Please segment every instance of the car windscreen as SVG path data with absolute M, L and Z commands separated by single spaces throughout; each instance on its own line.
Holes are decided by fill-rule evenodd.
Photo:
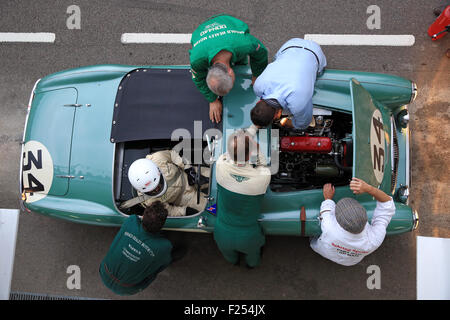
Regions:
M 112 121 L 111 142 L 115 143 L 129 141 L 156 139 L 170 139 L 176 129 L 187 129 L 192 140 L 210 128 L 216 128 L 222 131 L 222 124 L 212 123 L 209 118 L 209 104 L 193 83 L 189 69 L 180 69 L 140 68 L 134 70 L 126 75 L 121 82 L 117 93 Z M 194 136 L 194 123 L 196 127 L 196 136 Z

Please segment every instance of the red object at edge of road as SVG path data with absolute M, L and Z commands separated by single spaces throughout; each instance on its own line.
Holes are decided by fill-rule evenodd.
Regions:
M 450 25 L 450 6 L 449 4 L 442 12 L 428 29 L 428 35 L 433 38 L 431 39 L 434 41 L 444 36 L 447 32 L 443 32 L 446 28 L 446 26 Z

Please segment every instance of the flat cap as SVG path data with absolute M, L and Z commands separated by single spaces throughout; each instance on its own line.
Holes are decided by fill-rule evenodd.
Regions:
M 337 202 L 335 210 L 335 216 L 338 223 L 343 229 L 353 234 L 358 234 L 362 232 L 368 220 L 367 217 L 367 213 L 363 206 L 356 200 L 352 198 L 343 198 Z

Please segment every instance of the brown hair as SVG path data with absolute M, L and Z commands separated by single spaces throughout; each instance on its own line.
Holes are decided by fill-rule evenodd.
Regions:
M 165 222 L 168 215 L 168 212 L 164 205 L 161 201 L 155 201 L 150 206 L 145 208 L 143 215 L 142 223 L 144 230 L 150 233 L 157 233 L 163 226 Z
M 251 110 L 251 114 L 250 114 L 252 122 L 256 125 L 260 127 L 265 127 L 269 126 L 272 122 L 274 117 L 277 110 L 278 109 L 270 105 L 264 100 L 261 100 L 256 103 L 255 107 Z

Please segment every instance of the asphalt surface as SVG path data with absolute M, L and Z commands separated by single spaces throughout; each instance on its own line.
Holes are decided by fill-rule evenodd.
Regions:
M 431 9 L 446 2 L 437 0 L 425 1 L 294 1 L 160 1 L 129 0 L 101 1 L 0 1 L 0 32 L 54 32 L 57 40 L 52 44 L 34 44 L 0 43 L 0 208 L 18 208 L 18 181 L 20 146 L 29 95 L 35 80 L 51 73 L 78 66 L 112 63 L 136 65 L 171 65 L 188 64 L 189 44 L 167 44 L 123 45 L 120 41 L 121 34 L 132 32 L 189 33 L 210 16 L 223 12 L 231 14 L 247 22 L 252 34 L 264 42 L 271 57 L 286 40 L 309 33 L 376 34 L 413 34 L 417 40 L 412 47 L 367 47 L 322 46 L 329 68 L 388 73 L 414 80 L 419 88 L 419 97 L 410 107 L 412 138 L 412 176 L 411 205 L 419 211 L 421 220 L 418 231 L 387 238 L 379 249 L 356 266 L 344 267 L 323 259 L 309 248 L 308 238 L 268 236 L 261 267 L 251 270 L 230 265 L 222 258 L 211 235 L 169 232 L 170 238 L 185 242 L 190 248 L 185 258 L 163 271 L 152 285 L 132 299 L 416 299 L 416 236 L 450 237 L 449 173 L 450 61 L 444 54 L 450 46 L 450 35 L 433 43 L 425 32 L 435 18 Z M 86 226 L 21 212 L 12 286 L 12 291 L 111 299 L 121 299 L 103 286 L 98 275 L 98 266 L 117 232 L 116 228 Z M 69 30 L 66 25 L 67 7 L 74 4 L 81 8 L 81 30 Z M 366 8 L 374 3 L 381 8 L 381 30 L 368 30 Z M 81 272 L 81 289 L 69 290 L 66 285 L 69 265 L 79 265 Z M 366 285 L 369 265 L 379 265 L 381 272 L 381 289 L 369 290 Z

